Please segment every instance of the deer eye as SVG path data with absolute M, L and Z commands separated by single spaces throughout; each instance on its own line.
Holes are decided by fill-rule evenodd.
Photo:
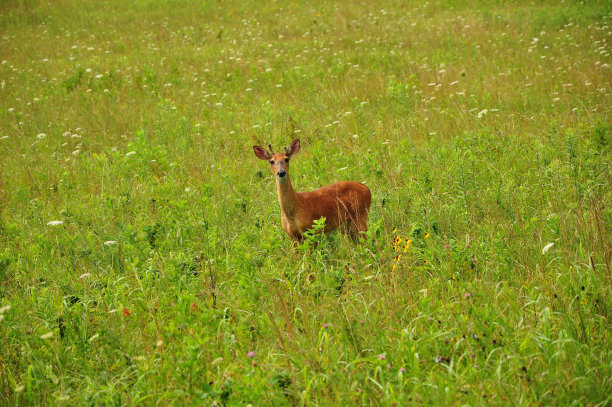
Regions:
M 270 164 L 274 165 L 272 164 L 274 164 L 274 160 L 270 160 Z
M 284 162 L 288 163 L 286 162 L 289 162 L 289 158 L 285 158 L 284 161 Z

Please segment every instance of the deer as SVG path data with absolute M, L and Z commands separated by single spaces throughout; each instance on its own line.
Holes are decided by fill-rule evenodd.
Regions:
M 309 192 L 296 192 L 291 183 L 289 175 L 289 164 L 293 156 L 300 151 L 300 139 L 294 139 L 288 147 L 284 147 L 284 153 L 274 153 L 271 144 L 268 144 L 269 152 L 257 145 L 253 146 L 254 153 L 259 159 L 268 161 L 275 177 L 278 197 L 281 211 L 281 222 L 283 230 L 293 240 L 294 245 L 303 241 L 305 232 L 313 226 L 315 220 L 325 218 L 323 233 L 328 234 L 339 229 L 344 232 L 348 232 L 353 241 L 358 241 L 360 234 L 367 232 L 367 218 L 371 202 L 371 193 L 369 188 L 362 183 L 351 181 L 340 181 Z

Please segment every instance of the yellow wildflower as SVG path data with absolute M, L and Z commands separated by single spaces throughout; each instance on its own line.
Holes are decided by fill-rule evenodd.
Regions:
M 412 241 L 413 240 L 407 239 L 406 242 L 404 249 L 404 253 L 406 253 L 411 245 Z
M 403 239 L 399 236 L 395 236 L 393 240 L 393 246 L 395 251 L 398 251 L 399 249 L 399 245 L 401 244 L 402 240 Z

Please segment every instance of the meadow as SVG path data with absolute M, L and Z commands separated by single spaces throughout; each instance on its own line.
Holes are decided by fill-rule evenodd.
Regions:
M 611 80 L 612 3 L 608 1 L 486 1 L 482 0 L 382 1 L 194 1 L 186 0 L 80 1 L 2 0 L 0 8 L 0 405 L 149 405 L 260 406 L 551 405 L 606 406 L 612 404 L 612 166 Z M 374 195 L 366 233 L 357 245 L 341 233 L 325 236 L 314 230 L 296 253 L 282 229 L 273 173 L 253 153 L 252 144 L 281 148 L 300 137 L 302 149 L 292 160 L 291 178 L 296 191 L 310 190 L 341 180 L 363 181 Z

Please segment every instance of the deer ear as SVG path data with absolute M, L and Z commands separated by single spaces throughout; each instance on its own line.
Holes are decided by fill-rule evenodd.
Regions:
M 296 140 L 293 140 L 289 148 L 288 149 L 288 155 L 291 156 L 292 156 L 298 153 L 300 149 L 300 140 L 298 139 L 294 139 Z
M 258 146 L 253 146 L 253 149 L 256 156 L 260 159 L 264 160 L 268 160 L 270 157 L 270 156 L 262 147 Z

